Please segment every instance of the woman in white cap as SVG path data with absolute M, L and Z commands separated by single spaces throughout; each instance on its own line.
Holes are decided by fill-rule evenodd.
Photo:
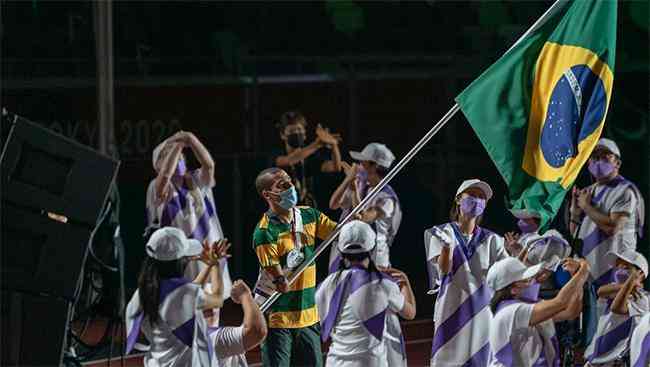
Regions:
M 614 252 L 609 255 L 615 258 L 614 282 L 603 286 L 598 289 L 599 300 L 603 305 L 605 312 L 599 319 L 597 331 L 591 343 L 585 352 L 589 364 L 593 366 L 622 366 L 627 358 L 629 351 L 632 332 L 639 323 L 641 318 L 650 311 L 650 294 L 643 289 L 643 282 L 648 272 L 648 262 L 641 254 L 634 250 L 628 249 L 619 252 Z
M 589 274 L 589 264 L 584 260 L 565 259 L 563 266 L 573 276 L 554 298 L 548 300 L 536 301 L 538 288 L 532 286 L 534 277 L 542 270 L 542 263 L 529 268 L 516 258 L 512 257 L 498 262 L 491 267 L 487 276 L 487 283 L 494 293 L 489 305 L 493 315 L 489 324 L 490 367 L 526 367 L 541 366 L 550 367 L 559 366 L 560 360 L 559 347 L 555 333 L 554 322 L 576 318 L 581 311 L 583 286 Z
M 369 143 L 361 152 L 351 151 L 350 156 L 359 162 L 352 165 L 342 162 L 346 175 L 343 181 L 331 196 L 329 205 L 331 210 L 342 209 L 341 220 L 383 179 L 396 157 L 384 144 L 376 143 Z M 390 267 L 390 261 L 389 250 L 401 224 L 402 214 L 400 203 L 396 193 L 388 183 L 364 208 L 361 216 L 364 221 L 371 224 L 377 235 L 377 247 L 373 259 L 378 266 L 386 268 Z M 335 247 L 332 247 L 330 258 L 330 273 L 337 269 L 340 258 Z
M 202 311 L 221 307 L 223 303 L 223 290 L 219 260 L 230 256 L 226 253 L 230 245 L 225 239 L 210 246 L 186 237 L 181 230 L 171 227 L 164 227 L 154 232 L 146 245 L 146 255 L 138 281 L 138 288 L 126 308 L 127 344 L 127 353 L 131 351 L 141 330 L 151 345 L 144 359 L 144 365 L 148 367 L 167 366 L 220 366 L 224 365 L 245 366 L 244 352 L 258 345 L 266 335 L 266 325 L 262 314 L 253 299 L 249 288 L 241 280 L 234 283 L 232 291 L 232 300 L 242 305 L 244 313 L 244 321 L 240 327 L 211 328 L 207 324 Z M 207 265 L 192 282 L 183 276 L 187 264 L 199 260 Z M 209 276 L 213 286 L 211 291 L 204 291 L 202 287 Z
M 153 151 L 152 162 L 157 175 L 150 183 L 147 192 L 147 222 L 148 228 L 156 228 L 170 226 L 181 229 L 188 237 L 201 241 L 206 240 L 210 243 L 223 239 L 223 234 L 212 192 L 214 185 L 214 162 L 208 151 L 195 135 L 189 132 L 180 131 L 159 144 Z M 229 298 L 231 283 L 227 261 L 223 259 L 221 267 L 224 288 L 223 292 L 225 299 Z M 189 171 L 183 151 L 186 146 L 190 148 L 200 164 L 200 168 Z M 195 277 L 204 266 L 201 262 L 189 263 L 186 275 L 191 278 Z M 219 318 L 218 310 L 214 310 L 210 324 L 217 327 Z
M 431 366 L 441 366 L 486 365 L 489 357 L 488 332 L 487 326 L 491 316 L 489 306 L 491 291 L 485 284 L 485 278 L 490 267 L 499 260 L 508 257 L 502 237 L 478 225 L 488 201 L 492 196 L 492 190 L 488 184 L 478 179 L 471 179 L 463 182 L 456 192 L 450 213 L 451 222 L 433 227 L 427 231 L 432 234 L 426 246 L 428 266 L 431 274 L 437 274 L 441 279 L 432 279 L 432 284 L 440 286 L 434 309 L 434 336 L 432 346 Z
M 370 256 L 376 247 L 376 235 L 370 226 L 362 221 L 354 220 L 344 225 L 341 231 L 337 246 L 343 257 L 339 270 L 328 276 L 318 288 L 316 298 L 321 324 L 321 337 L 323 341 L 332 340 L 326 362 L 326 366 L 346 367 L 387 366 L 406 365 L 405 355 L 403 362 L 398 364 L 389 361 L 386 350 L 385 329 L 388 325 L 386 319 L 389 314 L 397 314 L 409 320 L 414 319 L 416 312 L 415 299 L 408 278 L 403 272 L 393 269 L 388 271 L 392 278 L 377 270 Z
M 646 367 L 650 366 L 650 313 L 649 313 L 642 317 L 632 334 L 630 345 L 630 367 Z
M 394 153 L 384 144 L 374 142 L 367 144 L 361 152 L 351 151 L 350 156 L 358 162 L 351 166 L 342 161 L 346 175 L 344 180 L 330 197 L 330 208 L 333 210 L 342 208 L 341 220 L 343 220 L 347 215 L 386 175 L 395 159 Z M 376 234 L 376 248 L 372 255 L 373 262 L 380 268 L 390 268 L 390 249 L 401 225 L 402 213 L 400 202 L 395 190 L 387 184 L 363 209 L 359 216 L 362 220 L 371 225 Z M 387 352 L 390 365 L 398 366 L 403 360 L 403 351 L 401 347 L 401 327 L 397 316 L 392 314 L 388 317 L 386 337 L 389 342 Z M 336 246 L 332 246 L 330 255 L 329 268 L 330 274 L 338 269 L 341 258 Z

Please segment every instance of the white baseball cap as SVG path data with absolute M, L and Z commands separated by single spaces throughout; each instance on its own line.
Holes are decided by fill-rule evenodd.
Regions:
M 505 288 L 515 282 L 531 278 L 537 275 L 542 269 L 544 264 L 538 264 L 534 266 L 528 267 L 515 257 L 509 257 L 493 264 L 488 271 L 486 281 L 493 291 L 498 291 Z
M 468 189 L 474 187 L 479 189 L 483 192 L 486 197 L 486 200 L 490 200 L 493 194 L 491 187 L 485 182 L 478 179 L 470 179 L 462 182 L 457 191 L 455 196 L 459 195 Z
M 201 255 L 203 248 L 202 244 L 197 239 L 188 239 L 182 230 L 172 227 L 164 227 L 154 231 L 146 245 L 146 249 L 147 255 L 157 260 L 166 261 L 176 260 L 184 257 Z
M 358 161 L 372 161 L 385 168 L 389 168 L 395 159 L 394 155 L 384 144 L 376 143 L 370 143 L 360 152 L 354 151 L 350 151 L 350 156 L 354 159 Z
M 620 158 L 621 156 L 620 150 L 617 145 L 613 140 L 605 138 L 600 138 L 596 146 L 597 147 L 603 147 L 605 148 Z
M 614 256 L 634 265 L 639 268 L 643 272 L 645 277 L 649 276 L 648 275 L 648 267 L 649 267 L 647 259 L 640 253 L 632 249 L 624 249 L 620 251 L 611 251 L 607 254 L 610 256 Z
M 338 249 L 341 253 L 354 254 L 372 251 L 376 244 L 376 235 L 371 226 L 363 221 L 358 220 L 354 220 L 345 224 L 342 229 L 339 236 L 337 245 Z
M 535 234 L 522 236 L 520 240 L 524 248 L 528 247 L 529 249 L 526 260 L 531 264 L 546 263 L 550 261 L 554 256 L 561 260 L 569 256 L 571 251 L 570 244 L 564 239 L 560 233 L 554 230 L 549 230 L 542 235 Z

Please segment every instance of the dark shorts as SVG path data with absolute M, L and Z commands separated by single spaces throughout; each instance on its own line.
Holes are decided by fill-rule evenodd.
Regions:
M 323 367 L 323 358 L 321 349 L 320 330 L 320 325 L 317 323 L 309 327 L 291 329 L 269 328 L 267 337 L 261 346 L 263 366 L 268 367 L 311 366 L 318 367 Z

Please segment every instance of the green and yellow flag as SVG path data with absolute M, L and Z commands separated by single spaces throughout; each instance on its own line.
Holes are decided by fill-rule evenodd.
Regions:
M 540 213 L 543 227 L 556 215 L 566 193 L 589 157 L 599 138 L 604 124 L 612 91 L 616 41 L 617 2 L 613 0 L 578 0 L 568 2 L 517 44 L 487 70 L 455 99 L 508 185 L 510 204 L 513 209 L 526 209 Z

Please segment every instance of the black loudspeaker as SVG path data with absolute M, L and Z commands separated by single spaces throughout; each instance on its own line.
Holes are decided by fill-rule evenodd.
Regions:
M 106 200 L 110 186 L 117 172 L 118 162 L 72 140 L 57 134 L 23 118 L 17 117 L 13 125 L 0 162 L 2 202 L 2 288 L 6 289 L 73 299 L 87 250 L 88 241 Z
M 73 222 L 94 228 L 106 199 L 108 191 L 117 171 L 118 162 L 74 141 L 53 132 L 23 118 L 17 117 L 6 144 L 1 163 L 2 176 L 1 181 L 3 201 L 9 201 L 39 212 L 44 211 L 63 215 Z
M 91 230 L 87 227 L 72 223 L 62 223 L 6 201 L 2 203 L 2 282 L 3 289 L 7 289 L 35 294 L 43 294 L 73 300 L 75 294 L 77 282 L 81 274 Z
M 70 307 L 70 303 L 65 300 L 22 293 L 3 291 L 1 295 L 0 325 L 2 333 L 0 360 L 2 366 L 57 366 L 61 363 Z
M 0 283 L 2 290 L 1 328 L 2 332 L 1 355 L 2 366 L 55 366 L 61 363 L 71 308 L 74 304 L 88 251 L 88 245 L 100 217 L 119 166 L 118 162 L 72 140 L 55 133 L 23 118 L 5 115 L 2 124 L 11 126 L 0 160 L 1 213 L 2 231 L 0 247 L 1 256 Z

